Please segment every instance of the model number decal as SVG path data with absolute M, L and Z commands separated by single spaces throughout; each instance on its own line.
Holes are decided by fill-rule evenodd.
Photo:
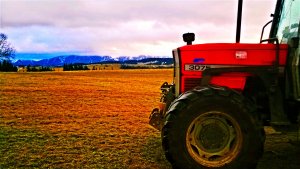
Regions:
M 190 64 L 185 64 L 185 71 L 203 71 L 208 68 L 210 67 L 206 65 L 202 65 Z

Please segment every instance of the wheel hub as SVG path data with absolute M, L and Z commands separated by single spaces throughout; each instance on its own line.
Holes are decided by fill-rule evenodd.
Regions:
M 225 147 L 227 142 L 228 142 L 229 134 L 228 136 L 229 131 L 226 129 L 224 125 L 218 123 L 221 123 L 219 122 L 217 123 L 210 123 L 206 125 L 203 126 L 200 130 L 198 139 L 200 143 L 200 145 L 202 145 L 204 149 L 210 152 L 216 152 Z
M 205 166 L 210 167 L 219 167 L 225 165 L 231 161 L 236 157 L 240 150 L 242 142 L 242 135 L 241 130 L 238 124 L 232 117 L 225 113 L 216 111 L 212 111 L 200 115 L 192 121 L 189 126 L 186 137 L 186 143 L 188 151 L 193 159 L 199 163 Z

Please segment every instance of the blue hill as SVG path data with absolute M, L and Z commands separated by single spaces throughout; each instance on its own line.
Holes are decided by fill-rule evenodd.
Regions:
M 69 55 L 65 56 L 59 56 L 48 59 L 43 59 L 38 61 L 30 60 L 19 60 L 14 63 L 15 66 L 25 66 L 29 65 L 34 66 L 43 66 L 47 67 L 52 66 L 62 66 L 65 64 L 76 64 L 74 63 L 83 64 L 89 64 L 103 62 L 114 61 L 114 59 L 112 57 L 108 56 L 86 56 L 72 55 Z
M 173 64 L 173 59 L 168 57 L 150 56 L 146 56 L 142 55 L 137 57 L 121 56 L 120 57 L 115 59 L 109 56 L 90 56 L 70 55 L 66 55 L 62 56 L 59 56 L 47 59 L 43 59 L 38 61 L 30 60 L 19 60 L 15 62 L 14 63 L 15 66 L 29 66 L 27 65 L 34 66 L 55 67 L 62 66 L 65 64 L 83 64 L 110 63 L 131 64 L 155 65 L 168 65 Z

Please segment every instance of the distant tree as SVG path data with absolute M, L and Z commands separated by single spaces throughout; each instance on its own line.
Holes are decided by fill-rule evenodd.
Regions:
M 31 71 L 31 65 L 27 65 L 26 69 L 28 73 L 29 72 Z
M 2 60 L 4 61 L 0 62 L 0 71 L 5 72 L 17 72 L 18 70 L 18 68 L 11 63 L 11 62 L 7 60 Z
M 74 64 L 73 66 L 72 64 L 72 69 L 74 70 L 78 70 L 79 68 L 79 66 Z
M 13 58 L 15 54 L 15 50 L 12 46 L 7 40 L 7 36 L 3 33 L 0 33 L 0 58 L 9 59 Z
M 63 71 L 67 71 L 67 64 L 64 64 L 63 67 Z
M 86 65 L 84 66 L 81 64 L 64 64 L 63 67 L 63 71 L 67 71 L 80 70 L 89 70 L 89 69 Z
M 68 67 L 67 70 L 72 71 L 74 68 L 73 64 L 70 64 L 66 67 Z
M 38 71 L 36 67 L 33 66 L 31 69 L 32 72 L 37 72 Z
M 63 71 L 71 71 L 73 68 L 72 64 L 64 64 L 63 67 Z
M 27 72 L 36 72 L 37 71 L 36 67 L 29 65 L 27 67 Z
M 43 66 L 38 70 L 41 71 L 52 71 L 54 70 L 49 67 L 43 67 Z
M 69 72 L 70 71 L 74 70 L 74 68 L 73 64 L 69 64 L 68 67 Z
M 12 59 L 13 58 L 15 54 L 15 50 L 7 40 L 7 36 L 3 33 L 0 33 L 0 71 L 11 72 L 16 72 L 18 69 L 11 63 L 10 59 Z

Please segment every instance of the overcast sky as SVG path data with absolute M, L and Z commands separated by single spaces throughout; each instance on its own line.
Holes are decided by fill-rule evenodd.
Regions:
M 188 32 L 194 32 L 196 35 L 196 43 L 229 42 L 235 42 L 237 4 L 238 0 L 0 0 L 1 32 L 7 34 L 9 40 L 19 53 L 49 53 L 58 52 L 63 53 L 109 55 L 114 57 L 127 55 L 128 56 L 148 55 L 165 56 L 171 56 L 171 49 L 184 45 L 182 38 L 182 34 Z M 274 12 L 275 0 L 244 0 L 241 42 L 248 42 L 255 43 L 259 41 L 260 34 L 262 26 L 271 19 L 270 14 Z

